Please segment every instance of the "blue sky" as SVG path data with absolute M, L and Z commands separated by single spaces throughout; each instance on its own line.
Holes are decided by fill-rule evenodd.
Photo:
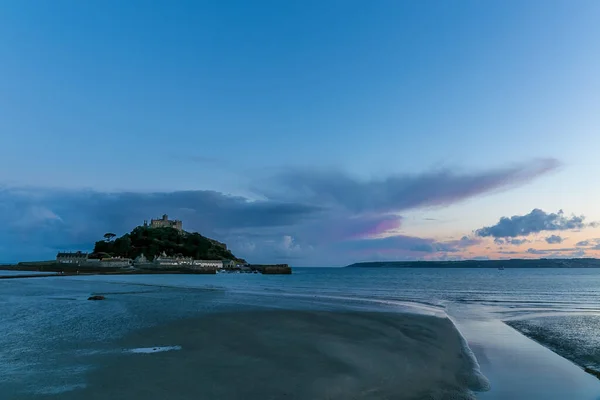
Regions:
M 13 1 L 0 5 L 0 213 L 9 223 L 0 230 L 0 261 L 51 258 L 57 249 L 88 247 L 108 229 L 122 234 L 143 220 L 166 213 L 184 220 L 185 227 L 228 242 L 239 256 L 262 262 L 287 260 L 296 265 L 337 265 L 370 259 L 432 259 L 519 256 L 539 256 L 535 250 L 558 256 L 596 255 L 595 245 L 575 246 L 600 235 L 593 222 L 599 220 L 597 179 L 600 117 L 600 3 L 593 1 L 467 1 L 451 2 L 282 1 L 97 2 L 56 1 L 36 4 Z M 571 215 L 585 216 L 586 226 L 542 224 L 521 238 L 527 242 L 511 248 L 475 233 L 511 216 L 569 219 Z M 545 240 L 554 233 L 565 237 L 561 245 Z

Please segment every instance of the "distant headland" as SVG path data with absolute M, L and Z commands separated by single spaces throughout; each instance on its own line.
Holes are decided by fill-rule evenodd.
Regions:
M 117 238 L 116 234 L 108 232 L 103 235 L 103 239 L 96 242 L 91 253 L 80 250 L 68 252 L 59 252 L 54 260 L 30 262 L 21 262 L 14 266 L 5 266 L 4 269 L 69 273 L 200 273 L 233 272 L 259 272 L 265 274 L 291 274 L 291 268 L 286 264 L 262 265 L 250 264 L 245 260 L 237 257 L 228 249 L 226 244 L 204 236 L 199 233 L 184 231 L 182 220 L 170 220 L 166 214 L 160 218 L 151 220 L 150 224 L 146 221 L 140 226 L 135 227 L 132 231 Z
M 519 259 L 497 260 L 472 260 L 450 261 L 399 261 L 365 262 L 356 263 L 346 266 L 346 268 L 450 268 L 496 268 L 500 269 L 509 268 L 600 268 L 600 259 L 590 258 L 556 259 L 543 259 Z

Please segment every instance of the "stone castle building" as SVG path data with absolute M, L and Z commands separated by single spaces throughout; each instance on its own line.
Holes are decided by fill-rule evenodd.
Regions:
M 168 227 L 176 229 L 180 231 L 182 231 L 182 221 L 180 220 L 170 220 L 168 219 L 168 215 L 164 214 L 161 219 L 151 219 L 150 226 L 151 228 L 155 228 Z M 148 226 L 146 221 L 144 221 L 144 226 Z

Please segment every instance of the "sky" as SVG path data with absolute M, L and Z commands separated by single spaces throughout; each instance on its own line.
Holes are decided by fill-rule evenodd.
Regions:
M 276 1 L 57 1 L 47 2 L 4 1 L 0 6 L 0 219 L 0 262 L 52 259 L 59 250 L 90 250 L 106 231 L 122 235 L 144 221 L 165 214 L 183 221 L 184 228 L 226 242 L 236 256 L 255 262 L 287 262 L 294 266 L 341 266 L 360 261 L 586 257 L 600 256 L 600 189 L 597 183 L 600 159 L 600 2 L 543 0 L 517 1 L 370 1 L 338 0 L 288 2 Z

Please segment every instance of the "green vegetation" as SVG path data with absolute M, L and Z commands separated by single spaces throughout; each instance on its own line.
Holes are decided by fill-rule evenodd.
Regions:
M 116 237 L 116 234 L 112 233 L 105 233 L 103 237 L 104 237 L 107 242 L 109 242 L 110 241 Z
M 181 232 L 173 228 L 166 227 L 162 228 L 154 228 L 138 226 L 133 231 L 113 240 L 116 235 L 108 233 L 104 235 L 104 239 L 95 243 L 92 258 L 116 257 L 135 258 L 142 254 L 150 260 L 164 252 L 168 256 L 181 256 L 207 260 L 219 260 L 230 259 L 245 263 L 245 261 L 237 258 L 222 244 L 212 239 L 203 236 L 198 233 Z

